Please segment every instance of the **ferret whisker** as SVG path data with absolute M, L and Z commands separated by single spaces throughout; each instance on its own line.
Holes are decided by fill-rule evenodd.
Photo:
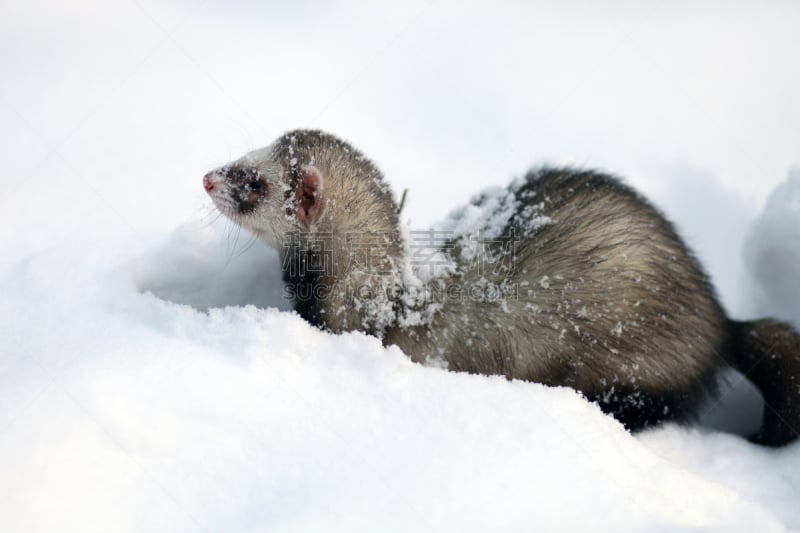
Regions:
M 252 235 L 247 241 L 243 249 L 231 258 L 231 261 L 236 260 L 250 250 L 257 241 L 258 240 L 256 236 Z

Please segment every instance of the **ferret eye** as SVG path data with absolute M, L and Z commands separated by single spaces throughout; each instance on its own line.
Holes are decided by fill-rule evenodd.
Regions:
M 262 186 L 261 182 L 257 181 L 253 181 L 247 184 L 250 191 L 256 192 L 261 190 Z

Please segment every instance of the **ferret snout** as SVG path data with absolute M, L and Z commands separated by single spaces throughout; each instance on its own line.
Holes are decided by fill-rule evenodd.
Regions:
M 212 193 L 217 186 L 217 183 L 215 179 L 216 177 L 214 171 L 207 173 L 203 178 L 203 186 L 207 193 Z

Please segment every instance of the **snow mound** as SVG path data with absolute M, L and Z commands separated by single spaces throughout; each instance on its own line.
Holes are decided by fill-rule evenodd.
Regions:
M 775 316 L 792 322 L 800 327 L 800 263 L 800 167 L 790 172 L 788 179 L 778 186 L 769 196 L 764 210 L 757 220 L 753 222 L 745 244 L 745 254 L 746 264 L 754 281 L 754 295 L 757 314 Z
M 261 307 L 273 307 L 285 310 L 291 309 L 290 301 L 282 297 L 280 264 L 277 252 L 264 246 L 253 237 L 229 223 L 214 225 L 197 222 L 184 224 L 170 237 L 157 244 L 152 252 L 133 261 L 131 267 L 136 286 L 143 292 L 150 292 L 165 300 L 189 305 L 197 309 L 206 311 L 213 307 L 221 307 L 251 304 Z
M 775 452 L 757 448 L 736 437 L 667 427 L 636 439 L 572 390 L 449 372 L 413 364 L 397 348 L 384 348 L 378 340 L 361 334 L 332 335 L 314 329 L 293 313 L 243 304 L 252 299 L 280 305 L 274 257 L 254 248 L 222 270 L 230 255 L 214 233 L 181 229 L 173 238 L 144 250 L 131 243 L 54 249 L 0 269 L 0 330 L 6 349 L 0 359 L 0 515 L 4 531 L 431 531 L 630 530 L 779 531 L 800 526 L 794 507 L 800 476 L 798 446 Z M 264 286 L 248 293 L 239 286 L 258 281 Z

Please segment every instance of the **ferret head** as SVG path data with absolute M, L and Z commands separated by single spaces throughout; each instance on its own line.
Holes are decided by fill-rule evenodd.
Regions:
M 397 224 L 396 205 L 377 168 L 358 151 L 345 142 L 323 132 L 304 130 L 297 130 L 285 134 L 269 146 L 249 153 L 239 159 L 209 172 L 203 179 L 204 187 L 216 206 L 224 215 L 273 246 L 279 246 L 282 239 L 291 233 L 312 233 L 318 231 L 361 231 L 388 224 L 384 229 L 395 230 Z
M 378 169 L 356 149 L 340 139 L 318 131 L 297 130 L 285 134 L 268 147 L 251 152 L 239 159 L 209 172 L 203 179 L 204 187 L 220 212 L 283 254 L 284 275 L 298 283 L 315 283 L 327 289 L 325 296 L 295 301 L 297 312 L 314 324 L 323 325 L 333 331 L 363 330 L 375 333 L 382 332 L 395 318 L 393 305 L 389 300 L 390 289 L 394 288 L 404 265 L 397 206 Z M 323 268 L 309 267 L 321 253 L 324 257 Z M 361 297 L 365 292 L 375 297 Z
M 216 206 L 224 215 L 274 246 L 290 232 L 312 232 L 318 230 L 326 215 L 330 195 L 323 193 L 327 178 L 347 179 L 351 176 L 340 176 L 343 165 L 338 164 L 342 157 L 357 153 L 342 141 L 320 132 L 299 130 L 285 134 L 269 146 L 249 153 L 239 159 L 211 171 L 203 177 L 203 185 Z

